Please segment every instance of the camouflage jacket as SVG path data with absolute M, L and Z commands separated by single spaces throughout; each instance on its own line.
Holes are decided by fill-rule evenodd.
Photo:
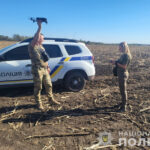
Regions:
M 30 58 L 31 58 L 32 65 L 32 69 L 35 68 L 43 68 L 47 66 L 46 64 L 43 60 L 40 52 L 41 50 L 45 51 L 44 47 L 41 45 L 37 45 L 39 46 L 35 45 L 36 46 L 32 47 L 31 44 L 29 44 L 28 49 Z

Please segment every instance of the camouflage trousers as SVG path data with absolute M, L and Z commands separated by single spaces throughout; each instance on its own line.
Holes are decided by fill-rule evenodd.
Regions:
M 127 94 L 127 80 L 129 75 L 128 72 L 118 72 L 118 78 L 119 84 L 120 92 L 122 99 L 122 105 L 126 105 L 128 99 Z
M 43 83 L 44 85 L 48 99 L 52 99 L 53 98 L 52 89 L 52 85 L 50 76 L 47 70 L 47 68 L 42 68 L 34 69 L 33 67 L 32 71 L 34 84 L 34 94 L 35 100 L 37 103 L 38 104 L 42 104 L 41 97 L 41 92 Z

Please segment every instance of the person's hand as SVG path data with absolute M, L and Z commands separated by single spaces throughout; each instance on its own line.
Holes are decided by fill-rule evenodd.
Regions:
M 37 23 L 39 27 L 41 27 L 42 21 L 41 20 L 37 20 Z
M 47 66 L 47 70 L 49 74 L 51 72 L 50 68 L 47 61 L 46 63 L 45 61 L 45 65 Z
M 47 70 L 50 75 L 50 73 L 51 71 L 49 66 L 47 66 Z

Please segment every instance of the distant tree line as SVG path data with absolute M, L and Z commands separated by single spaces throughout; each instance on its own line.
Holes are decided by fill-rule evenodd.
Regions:
M 0 36 L 0 41 L 21 41 L 29 38 L 31 37 L 26 36 L 22 36 L 18 34 L 14 34 L 12 37 L 1 35 Z
M 22 41 L 26 39 L 30 38 L 32 37 L 26 36 L 22 36 L 18 34 L 15 34 L 11 37 L 3 35 L 0 35 L 0 41 Z M 89 45 L 93 44 L 100 45 L 98 44 L 102 45 L 106 43 L 100 42 L 86 41 L 81 39 L 76 41 L 83 42 L 86 44 L 90 44 Z M 116 46 L 116 43 L 115 44 Z

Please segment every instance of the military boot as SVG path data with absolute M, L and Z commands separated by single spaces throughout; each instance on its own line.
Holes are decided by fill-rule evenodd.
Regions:
M 42 112 L 44 109 L 44 108 L 42 104 L 43 103 L 37 102 L 37 109 L 41 110 Z
M 59 105 L 61 104 L 52 97 L 48 99 L 50 100 L 49 101 L 50 105 Z
M 126 107 L 126 105 L 122 104 L 119 109 L 118 112 L 125 112 L 126 110 L 127 105 Z

